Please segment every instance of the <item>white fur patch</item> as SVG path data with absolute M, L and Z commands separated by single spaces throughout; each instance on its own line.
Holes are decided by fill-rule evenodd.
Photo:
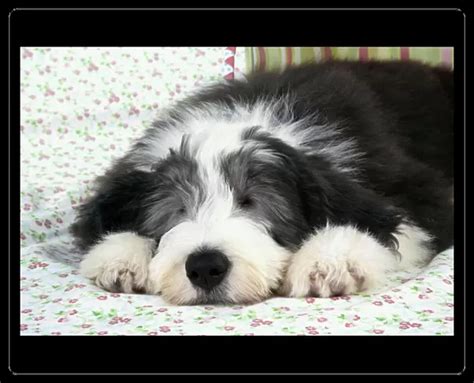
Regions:
M 399 265 L 399 269 L 407 270 L 425 266 L 430 260 L 432 253 L 426 245 L 432 240 L 431 236 L 420 228 L 414 225 L 402 224 L 396 229 L 401 233 L 395 235 L 399 243 L 399 248 L 398 250 L 401 256 L 401 261 Z
M 148 271 L 148 265 L 151 259 L 154 240 L 142 237 L 130 232 L 122 232 L 109 235 L 91 249 L 80 265 L 80 270 L 83 275 L 93 280 L 98 286 L 110 291 L 118 291 L 131 293 L 138 289 L 144 289 L 146 283 Z
M 325 297 L 342 294 L 351 294 L 359 291 L 373 288 L 381 284 L 385 279 L 387 272 L 396 269 L 397 263 L 395 255 L 389 250 L 383 246 L 367 233 L 362 232 L 351 226 L 332 226 L 328 225 L 323 229 L 318 231 L 304 242 L 301 248 L 294 256 L 288 269 L 282 290 L 285 295 L 299 297 L 314 295 Z
M 272 289 L 276 289 L 279 285 L 286 262 L 290 256 L 289 252 L 276 244 L 266 232 L 254 222 L 248 219 L 236 217 L 215 221 L 211 224 L 185 222 L 172 229 L 162 238 L 157 253 L 149 265 L 149 271 L 148 290 L 152 293 L 161 293 L 164 299 L 175 304 L 181 304 L 192 303 L 199 295 L 185 274 L 185 264 L 188 256 L 201 246 L 217 247 L 226 255 L 231 264 L 230 270 L 223 283 L 226 287 L 227 292 L 225 299 L 231 302 L 253 302 L 262 300 L 271 294 Z
M 170 149 L 178 150 L 185 135 L 192 148 L 196 150 L 196 158 L 202 163 L 212 164 L 217 155 L 228 153 L 244 147 L 241 138 L 243 131 L 251 127 L 258 126 L 264 131 L 281 140 L 294 148 L 309 154 L 316 153 L 324 154 L 332 163 L 335 169 L 343 172 L 352 174 L 357 170 L 355 165 L 362 155 L 358 150 L 355 142 L 342 137 L 342 122 L 327 124 L 315 123 L 317 119 L 317 113 L 309 115 L 302 119 L 297 120 L 292 113 L 292 98 L 289 94 L 275 100 L 262 100 L 250 106 L 235 99 L 234 110 L 223 104 L 217 103 L 208 103 L 200 104 L 198 108 L 189 107 L 184 111 L 179 120 L 171 118 L 169 112 L 163 111 L 160 116 L 166 127 L 147 130 L 146 136 L 139 141 L 145 146 L 129 154 L 129 160 L 140 170 L 150 170 L 152 165 L 169 154 Z

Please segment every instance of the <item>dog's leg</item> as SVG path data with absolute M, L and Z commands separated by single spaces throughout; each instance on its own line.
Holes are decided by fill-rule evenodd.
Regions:
M 385 247 L 369 234 L 350 226 L 328 226 L 318 231 L 305 241 L 299 251 L 295 254 L 288 268 L 281 292 L 287 296 L 297 297 L 310 296 L 329 297 L 339 295 L 347 295 L 366 290 L 372 290 L 382 285 L 386 279 L 388 273 L 395 270 L 416 268 L 425 264 L 429 260 L 431 253 L 429 249 L 429 236 L 423 231 L 415 226 L 403 224 L 398 227 L 399 234 L 394 234 L 399 243 L 398 254 L 394 251 Z
M 99 286 L 109 291 L 130 293 L 135 292 L 144 292 L 146 284 L 148 265 L 151 260 L 155 244 L 153 239 L 143 237 L 131 232 L 123 232 L 121 233 L 116 233 L 105 236 L 103 240 L 92 248 L 81 263 L 80 268 L 82 274 L 91 279 Z

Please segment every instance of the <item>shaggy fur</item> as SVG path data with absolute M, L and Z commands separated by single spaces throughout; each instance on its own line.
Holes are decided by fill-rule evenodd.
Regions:
M 434 255 L 452 245 L 453 231 L 453 81 L 451 72 L 411 62 L 329 62 L 290 68 L 282 72 L 253 73 L 247 80 L 215 85 L 204 89 L 164 111 L 133 147 L 97 180 L 95 193 L 80 209 L 72 231 L 80 247 L 88 252 L 81 266 L 83 274 L 108 290 L 130 292 L 138 289 L 157 294 L 176 304 L 256 302 L 279 292 L 288 296 L 328 296 L 354 293 L 379 286 L 393 269 L 418 267 L 429 262 Z M 203 262 L 192 261 L 196 271 L 190 270 L 189 257 L 198 251 Z

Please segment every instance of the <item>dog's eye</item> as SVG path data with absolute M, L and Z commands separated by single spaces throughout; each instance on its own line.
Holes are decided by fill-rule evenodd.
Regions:
M 186 209 L 183 207 L 181 207 L 181 208 L 177 210 L 177 213 L 181 215 L 186 213 Z
M 252 207 L 254 205 L 254 201 L 248 196 L 245 196 L 239 200 L 239 207 L 244 208 L 244 209 Z

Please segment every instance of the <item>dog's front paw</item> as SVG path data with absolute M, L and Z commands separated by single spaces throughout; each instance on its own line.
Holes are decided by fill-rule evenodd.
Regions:
M 388 249 L 383 246 L 368 234 L 349 226 L 340 226 L 332 227 L 328 226 L 310 237 L 295 255 L 289 266 L 280 291 L 284 296 L 299 297 L 309 296 L 326 297 L 354 294 L 358 292 L 375 288 L 384 282 L 387 271 L 395 269 L 397 260 L 394 254 Z
M 154 245 L 154 241 L 129 232 L 109 235 L 98 244 L 94 246 L 81 263 L 80 268 L 82 274 L 94 281 L 96 285 L 109 291 L 114 292 L 134 293 L 145 292 L 148 272 L 148 265 L 151 259 Z
M 312 267 L 308 269 L 300 269 L 296 266 L 290 267 L 283 286 L 283 290 L 285 295 L 297 297 L 302 296 L 328 297 L 353 294 L 365 290 L 370 284 L 370 276 L 356 264 L 352 264 L 342 261 L 330 262 L 319 259 L 314 262 Z

